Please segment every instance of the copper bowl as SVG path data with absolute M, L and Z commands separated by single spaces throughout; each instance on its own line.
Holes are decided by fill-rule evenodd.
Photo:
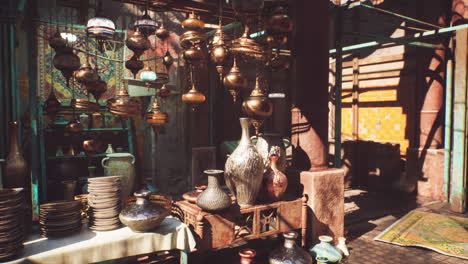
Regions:
M 89 139 L 83 141 L 83 148 L 86 152 L 91 153 L 97 153 L 101 151 L 103 146 L 102 142 L 96 139 Z
M 79 133 L 83 131 L 84 127 L 78 120 L 74 120 L 69 123 L 68 124 L 65 129 L 66 129 L 66 131 L 73 133 Z

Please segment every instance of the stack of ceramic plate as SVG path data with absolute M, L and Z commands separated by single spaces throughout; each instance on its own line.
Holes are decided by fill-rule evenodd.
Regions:
M 89 193 L 88 198 L 89 212 L 88 210 L 89 218 L 89 226 L 92 230 L 99 231 L 107 231 L 116 229 L 120 227 L 121 223 L 119 219 L 119 214 L 121 210 L 121 176 L 109 176 L 105 177 L 88 178 L 88 189 Z
M 82 206 L 80 201 L 58 201 L 54 202 L 40 205 L 40 220 L 39 220 L 41 231 L 42 236 L 47 237 L 60 237 L 67 236 L 73 234 L 77 232 L 81 229 L 82 224 L 81 219 L 81 210 Z
M 17 188 L 15 189 L 0 189 L 0 260 L 5 260 L 17 255 L 24 245 L 22 245 L 24 237 L 23 227 L 24 203 L 22 188 Z

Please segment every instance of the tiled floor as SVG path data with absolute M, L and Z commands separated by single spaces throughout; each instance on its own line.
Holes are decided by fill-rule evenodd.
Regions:
M 348 232 L 347 237 L 350 256 L 341 263 L 346 264 L 405 264 L 409 263 L 414 264 L 434 264 L 438 263 L 449 264 L 463 264 L 468 263 L 468 260 L 448 256 L 426 249 L 415 247 L 403 247 L 372 240 L 388 227 L 408 212 L 416 208 L 422 210 L 445 214 L 467 217 L 467 214 L 463 215 L 451 213 L 447 208 L 447 204 L 436 202 L 432 202 L 422 198 L 416 199 L 412 196 L 399 196 L 401 195 L 389 196 L 385 195 L 381 196 L 353 191 L 347 191 L 347 202 L 346 228 Z M 359 200 L 360 208 L 352 208 L 349 203 L 350 200 Z
M 464 264 L 468 264 L 468 260 L 448 256 L 426 249 L 414 247 L 403 247 L 372 240 L 380 233 L 397 220 L 413 209 L 424 210 L 439 213 L 450 214 L 463 217 L 468 217 L 468 213 L 463 215 L 451 213 L 446 204 L 400 194 L 392 195 L 378 195 L 356 190 L 348 190 L 346 194 L 345 219 L 347 243 L 351 255 L 340 263 L 345 264 Z M 268 255 L 271 250 L 282 245 L 279 238 L 251 241 L 241 248 L 254 248 L 257 252 L 256 264 L 266 264 Z M 232 248 L 209 253 L 202 261 L 192 263 L 215 263 L 236 264 L 240 263 L 237 254 L 239 248 Z

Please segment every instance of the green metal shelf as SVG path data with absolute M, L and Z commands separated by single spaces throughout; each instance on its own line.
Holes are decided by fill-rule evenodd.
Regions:
M 48 155 L 47 160 L 54 160 L 71 159 L 78 159 L 91 158 L 104 157 L 108 154 L 104 153 L 100 153 L 102 154 L 97 154 L 90 156 L 83 155 L 71 156 L 49 156 Z
M 121 131 L 128 131 L 128 128 L 91 128 L 89 129 L 83 129 L 83 132 L 104 132 Z M 49 128 L 44 130 L 47 132 L 52 132 L 56 130 Z

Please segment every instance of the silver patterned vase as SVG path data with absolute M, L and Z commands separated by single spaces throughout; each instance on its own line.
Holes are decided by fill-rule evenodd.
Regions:
M 223 170 L 205 170 L 204 173 L 208 175 L 208 185 L 206 189 L 199 195 L 196 201 L 197 206 L 206 211 L 220 211 L 230 207 L 232 201 L 230 197 L 223 191 L 219 184 L 219 175 L 223 174 Z
M 250 137 L 249 128 L 251 124 L 251 118 L 240 118 L 240 122 L 242 130 L 242 136 L 238 146 L 226 161 L 225 168 L 225 176 L 226 184 L 231 192 L 235 196 L 240 207 L 246 207 L 254 205 L 261 185 L 265 166 L 262 158 L 256 148 L 252 143 Z

